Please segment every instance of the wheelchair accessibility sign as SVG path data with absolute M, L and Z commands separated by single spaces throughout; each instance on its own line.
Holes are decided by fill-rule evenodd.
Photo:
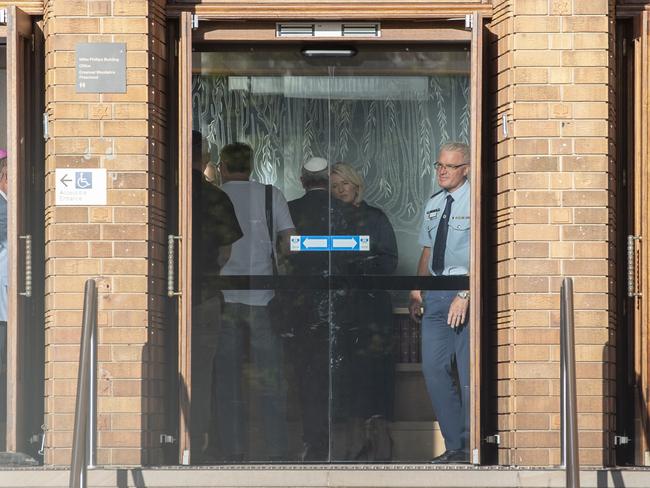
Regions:
M 107 184 L 106 181 L 106 169 L 87 168 L 85 169 L 64 169 L 60 168 L 56 170 L 56 205 L 106 205 Z

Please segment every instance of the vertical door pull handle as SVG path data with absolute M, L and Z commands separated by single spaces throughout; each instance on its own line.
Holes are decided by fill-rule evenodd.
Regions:
M 641 241 L 641 236 L 628 235 L 627 242 L 627 279 L 628 297 L 632 298 L 637 297 L 641 297 L 643 293 L 637 292 L 636 283 L 636 262 L 635 241 Z
M 168 297 L 172 297 L 177 296 L 181 294 L 181 292 L 175 290 L 175 272 L 174 274 L 175 266 L 175 241 L 181 239 L 181 236 L 177 236 L 170 234 L 168 236 L 168 268 L 167 287 Z
M 18 294 L 27 297 L 32 297 L 32 235 L 22 235 L 18 238 L 25 241 L 25 291 Z

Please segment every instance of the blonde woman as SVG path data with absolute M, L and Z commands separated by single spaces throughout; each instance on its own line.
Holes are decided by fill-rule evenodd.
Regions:
M 334 339 L 333 404 L 335 421 L 343 422 L 346 434 L 345 448 L 335 449 L 346 460 L 386 461 L 391 457 L 391 441 L 387 429 L 387 421 L 391 419 L 394 393 L 394 360 L 392 336 L 393 322 L 390 294 L 384 290 L 357 290 L 351 289 L 338 294 L 334 304 L 335 335 Z M 344 275 L 391 275 L 396 269 L 398 258 L 396 238 L 390 221 L 381 209 L 367 204 L 363 199 L 364 183 L 358 172 L 350 164 L 339 162 L 332 166 L 330 181 L 331 195 L 340 202 L 340 210 L 347 229 L 337 229 L 337 234 L 359 235 L 369 235 L 370 251 L 338 252 L 332 254 L 333 269 Z M 379 436 L 373 436 L 373 432 L 384 432 Z

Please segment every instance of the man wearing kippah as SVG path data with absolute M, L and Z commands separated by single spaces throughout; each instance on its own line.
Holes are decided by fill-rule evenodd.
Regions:
M 302 413 L 303 443 L 302 461 L 322 462 L 328 460 L 329 448 L 329 422 L 328 418 L 329 370 L 329 296 L 328 290 L 302 290 L 298 289 L 293 296 L 293 308 L 290 319 L 295 334 L 291 342 L 292 350 L 290 356 L 294 364 Z M 331 234 L 330 204 L 335 202 L 331 199 L 329 189 L 329 171 L 327 159 L 319 157 L 312 157 L 303 164 L 300 179 L 305 192 L 303 196 L 288 203 L 289 210 L 296 229 L 296 235 L 309 236 L 322 236 Z M 329 257 L 327 252 L 297 252 L 289 257 L 291 273 L 296 276 L 298 284 L 301 276 L 327 276 L 329 272 Z

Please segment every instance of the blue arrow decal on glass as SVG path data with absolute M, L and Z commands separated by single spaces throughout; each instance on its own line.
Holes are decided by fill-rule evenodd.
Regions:
M 295 235 L 290 237 L 290 250 L 295 252 L 304 251 L 369 251 L 369 236 L 365 235 L 359 236 L 297 236 Z

